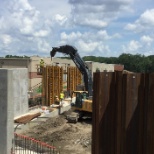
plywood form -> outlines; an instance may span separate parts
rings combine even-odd
[[[78,69],[77,67],[71,67],[71,66],[67,68],[67,74],[68,72],[67,79],[67,86],[69,91],[70,89],[70,92],[74,90],[76,90],[77,85],[81,85],[82,79],[82,75]]]
[[[54,98],[56,95],[59,96],[61,91],[63,90],[63,77],[64,71],[62,67],[56,66],[47,66],[43,69],[42,82],[43,86],[42,91],[42,104],[45,105],[49,106],[54,103]],[[79,70],[75,67],[68,67],[67,70],[67,88],[71,93],[74,90],[76,90],[77,85],[80,85],[82,80],[82,75]]]
[[[58,66],[46,66],[43,72],[43,76],[42,80],[43,86],[43,93],[42,93],[44,98],[43,101],[43,105],[45,105],[49,106],[54,103],[54,98],[57,94],[58,97],[59,95],[62,90],[63,86],[63,68]]]

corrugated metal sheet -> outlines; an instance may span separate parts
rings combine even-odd
[[[93,122],[92,139],[93,143],[92,146],[92,154],[150,154],[154,153],[154,147],[153,149],[154,141],[154,121],[153,123],[154,115],[154,102],[153,104],[154,96],[154,74],[137,74],[133,73],[131,74],[113,73],[103,72],[101,73],[94,73],[94,79],[93,88],[94,92],[93,99]]]

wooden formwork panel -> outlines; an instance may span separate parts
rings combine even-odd
[[[71,66],[67,68],[67,86],[70,91],[70,92],[74,90],[76,90],[77,85],[80,85],[82,81],[82,75],[78,69],[77,67],[71,67]]]
[[[42,77],[43,83],[43,92],[44,98],[43,105],[45,105],[49,106],[54,103],[54,98],[57,94],[58,97],[63,88],[63,68],[58,66],[46,66],[43,73],[43,79]]]
[[[60,93],[63,89],[63,68],[58,66],[46,66],[43,70],[43,74],[42,81],[43,85],[42,100],[42,104],[45,105],[49,106],[54,103],[54,98],[57,94],[58,97]],[[80,85],[82,81],[82,75],[78,69],[79,68],[73,67],[68,67],[67,70],[67,88],[71,93],[74,90],[76,90],[77,85]]]

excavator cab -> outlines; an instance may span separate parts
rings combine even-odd
[[[72,94],[72,104],[71,105],[78,108],[82,108],[82,103],[83,105],[84,100],[88,99],[88,91],[73,91]]]

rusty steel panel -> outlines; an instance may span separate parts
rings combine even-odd
[[[145,127],[146,133],[145,138],[146,136],[145,141],[145,154],[150,154],[154,153],[154,73],[150,74],[149,73],[149,77],[148,75],[146,79],[148,85],[146,90],[147,98],[146,96],[146,101],[145,103],[147,104],[145,108],[146,108],[146,112],[144,113],[146,113],[145,122]]]
[[[115,103],[115,74],[111,72],[107,72],[103,73],[94,73],[94,84],[93,91],[94,89],[93,100],[93,131],[92,135],[93,139],[92,138],[93,142],[92,150],[93,154],[101,154],[114,153],[115,149]]]
[[[154,102],[153,104],[154,96],[154,74],[143,74],[139,73],[123,74],[122,72],[110,73],[104,72],[102,73],[98,72],[94,73],[93,92],[93,117],[92,140],[92,154],[150,154],[154,153],[154,121],[153,123],[154,115]]]
[[[123,136],[122,139],[123,143],[122,148],[122,153],[133,154],[138,154],[143,152],[143,129],[143,121],[144,115],[142,114],[143,112],[143,107],[144,93],[143,95],[144,89],[144,78],[140,75],[142,74],[125,74],[123,78],[123,97],[122,116],[123,117],[122,124],[123,128],[122,135]]]
[[[115,91],[116,95],[115,100],[116,105],[115,110],[116,110],[115,113],[116,111],[115,117],[116,115],[116,121],[115,136],[115,154],[120,154],[122,150],[122,143],[123,145],[122,136],[122,113],[123,97],[121,97],[123,92],[122,76],[123,78],[122,72],[116,72],[115,77],[116,75],[116,86],[115,84],[116,88]]]

